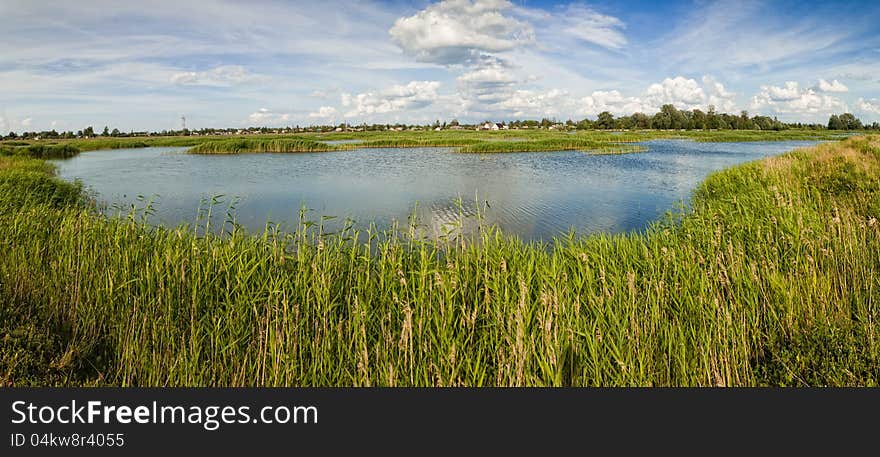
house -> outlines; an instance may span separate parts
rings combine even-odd
[[[498,123],[487,122],[481,126],[479,130],[490,130],[495,131],[500,130],[502,129],[502,125]]]

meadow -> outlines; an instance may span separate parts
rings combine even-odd
[[[176,227],[147,226],[148,210],[110,218],[100,215],[81,186],[54,178],[51,164],[20,152],[0,158],[0,383],[6,385],[239,386],[876,386],[880,380],[880,222],[880,135],[826,143],[714,173],[695,192],[687,209],[674,210],[642,233],[559,236],[550,244],[526,243],[486,226],[474,237],[421,238],[415,225],[385,231],[348,229],[323,234],[318,221],[303,219],[296,231],[247,233],[229,221],[218,235],[203,223]],[[702,132],[668,132],[704,142],[719,138]],[[605,133],[586,133],[583,141],[601,141]],[[615,135],[659,138],[661,132]],[[475,132],[457,138],[490,141]],[[523,132],[504,132],[501,136],[521,139]]]

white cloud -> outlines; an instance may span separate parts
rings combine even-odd
[[[278,125],[281,123],[289,121],[292,116],[288,113],[278,113],[266,108],[261,108],[248,116],[248,121],[253,124],[256,124],[261,126]]]
[[[415,110],[423,108],[431,104],[438,99],[437,89],[441,84],[437,81],[412,81],[405,85],[397,85],[378,91],[371,91],[352,96],[348,94],[342,94],[341,101],[343,106],[350,109],[345,113],[345,117],[367,116],[397,112],[405,110]]]
[[[848,87],[843,84],[836,79],[830,82],[823,79],[819,79],[818,84],[818,90],[825,92],[834,92],[841,93],[849,91]]]
[[[497,107],[510,115],[517,117],[556,117],[570,113],[571,99],[567,91],[556,89],[548,91],[517,90],[512,93],[504,100],[499,103]]]
[[[761,90],[762,92],[770,102],[788,102],[800,98],[801,94],[798,82],[793,81],[786,81],[784,87],[772,86],[761,86]]]
[[[680,109],[690,109],[705,103],[707,97],[703,89],[695,79],[689,79],[682,76],[678,76],[674,78],[665,78],[661,83],[657,83],[650,85],[643,95],[643,100],[648,104],[652,106],[660,106],[664,104],[671,104]]]
[[[651,111],[638,97],[625,97],[617,90],[610,91],[595,91],[589,96],[584,97],[580,101],[581,106],[577,113],[581,115],[594,116],[604,111],[607,111],[617,116],[624,115],[629,115],[638,112],[646,112]]]
[[[702,79],[708,94],[707,106],[711,105],[715,107],[717,111],[724,112],[733,112],[736,107],[736,103],[735,98],[736,94],[727,90],[724,85],[716,80],[711,76],[706,75]]]
[[[406,53],[413,56],[420,61],[446,65],[471,64],[482,60],[489,54],[511,50],[534,41],[534,33],[530,25],[504,14],[511,9],[511,3],[505,0],[445,0],[428,7],[412,16],[399,18],[389,30],[392,40]]]
[[[670,23],[674,24],[667,36],[660,41],[660,47],[655,51],[668,58],[663,63],[687,71],[720,71],[753,66],[798,61],[807,66],[816,61],[816,55],[827,50],[844,50],[845,38],[857,33],[858,27],[840,27],[832,20],[817,21],[807,15],[791,17],[779,13],[772,2],[745,0],[734,2],[698,2],[684,18],[670,18]]]
[[[880,99],[870,99],[858,98],[856,105],[859,110],[864,113],[880,114]]]
[[[601,14],[586,6],[577,4],[573,4],[566,8],[563,13],[559,14],[557,20],[563,24],[559,31],[583,41],[589,42],[607,48],[618,49],[626,45],[627,41],[621,30],[625,28],[625,24],[619,19],[613,16]]]
[[[21,122],[22,127],[27,128],[31,127],[33,120],[33,119],[29,117],[24,119]]]
[[[337,114],[336,108],[329,106],[321,106],[318,111],[309,113],[308,116],[309,118],[326,119],[333,117]]]
[[[582,115],[595,115],[603,111],[607,111],[615,115],[630,115],[636,112],[651,114],[658,112],[663,105],[670,104],[681,110],[706,109],[711,105],[721,112],[731,112],[736,108],[735,93],[728,91],[723,84],[707,74],[702,79],[702,85],[694,79],[677,76],[673,78],[666,78],[661,82],[652,84],[638,96],[624,96],[618,90],[602,91],[595,91],[590,95],[581,99],[578,113]]]
[[[784,87],[761,85],[761,91],[752,98],[751,107],[755,109],[771,108],[778,113],[828,113],[844,111],[848,108],[843,101],[836,97],[820,93],[814,88],[801,89],[798,83],[794,81],[787,81]]]
[[[267,78],[250,73],[243,67],[239,65],[223,65],[211,69],[207,71],[197,72],[180,72],[172,74],[170,78],[170,83],[181,85],[226,86],[262,81]]]

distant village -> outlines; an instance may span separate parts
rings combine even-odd
[[[394,132],[411,131],[443,131],[478,130],[489,131],[531,129],[572,130],[577,129],[578,125],[574,121],[560,122],[545,119],[541,121],[528,120],[524,121],[500,122],[487,121],[475,124],[461,124],[456,121],[421,125],[393,124],[365,124],[353,125],[345,123],[337,125],[325,125],[274,127],[216,128],[188,129],[153,131],[134,131],[124,132],[106,127],[102,132],[96,132],[92,126],[79,131],[58,132],[54,131],[11,133],[1,139],[84,139],[96,137],[139,137],[162,136],[230,136],[280,134],[382,131]]]
[[[97,132],[91,126],[79,131],[56,132],[56,130],[36,132],[9,133],[5,136],[0,136],[2,140],[78,139],[100,137],[199,136],[234,136],[251,135],[380,131],[391,132],[416,131],[446,131],[467,130],[490,131],[537,129],[565,131],[576,130],[633,130],[648,129],[671,130],[780,130],[792,128],[798,129],[859,130],[880,130],[878,123],[864,124],[850,113],[830,116],[828,124],[808,123],[786,123],[767,116],[750,116],[744,111],[737,115],[715,112],[711,109],[707,114],[699,110],[681,111],[669,105],[664,105],[663,109],[652,117],[638,112],[630,116],[613,117],[609,112],[600,113],[597,119],[569,120],[563,122],[552,119],[530,120],[518,120],[502,122],[485,121],[474,124],[463,124],[455,120],[448,122],[436,121],[432,124],[350,124],[274,127],[216,128],[187,129],[184,122],[179,130],[145,131],[133,131],[125,132],[105,126],[102,131]]]

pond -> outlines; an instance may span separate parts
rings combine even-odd
[[[660,140],[641,143],[649,148],[649,152],[621,155],[593,155],[576,151],[526,153],[462,154],[447,148],[363,149],[317,153],[216,155],[189,155],[184,148],[145,148],[85,152],[74,158],[56,161],[61,178],[78,179],[94,192],[108,213],[117,213],[121,207],[144,206],[138,195],[154,200],[150,222],[171,225],[194,222],[201,201],[223,194],[213,212],[225,219],[228,202],[235,197],[235,221],[252,231],[261,231],[269,220],[291,230],[298,222],[302,206],[310,209],[307,218],[316,222],[323,215],[337,217],[324,223],[328,230],[338,229],[347,217],[364,226],[371,223],[386,229],[394,220],[405,226],[413,213],[429,234],[439,235],[451,229],[472,225],[478,212],[481,222],[498,225],[504,232],[529,240],[546,240],[572,229],[579,233],[622,232],[642,229],[689,197],[694,188],[712,171],[817,143],[808,141],[722,143],[702,143],[683,140]]]

